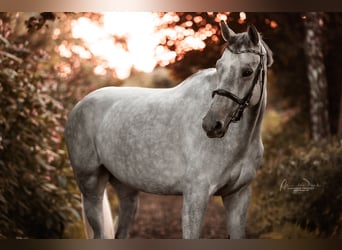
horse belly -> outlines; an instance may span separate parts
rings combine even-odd
[[[109,162],[105,163],[106,168],[110,171],[112,175],[120,181],[139,190],[150,193],[159,194],[182,194],[182,179],[183,173],[179,171],[179,163],[173,158],[171,162],[163,158],[152,158],[147,160],[145,156],[141,153],[138,157],[131,157],[127,156],[125,160],[120,157],[116,157],[116,162]],[[140,155],[146,159],[140,161]]]
[[[180,130],[171,125],[172,121],[168,120],[161,115],[157,115],[159,119],[155,119],[152,110],[144,110],[136,111],[137,106],[130,108],[126,106],[125,108],[118,107],[117,109],[113,109],[112,114],[109,114],[101,126],[97,136],[98,152],[101,162],[118,180],[139,190],[151,193],[160,194],[180,194],[182,191],[182,179],[186,170],[185,158],[182,152],[182,140]]]

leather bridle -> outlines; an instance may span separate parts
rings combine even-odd
[[[262,75],[261,84],[261,92],[259,102],[260,102],[263,93],[265,73],[263,63],[263,59],[265,55],[264,53],[251,49],[242,50],[240,51],[236,51],[227,46],[227,48],[230,52],[235,54],[250,53],[256,54],[260,56],[260,61],[257,68],[256,73],[254,77],[253,82],[249,90],[246,95],[242,98],[240,98],[236,95],[231,92],[224,89],[217,89],[212,92],[212,97],[213,99],[215,95],[218,95],[226,97],[232,100],[236,103],[238,104],[238,106],[231,117],[230,121],[227,123],[227,127],[230,122],[238,122],[241,118],[246,107],[248,107],[253,93],[254,88],[258,82],[259,78],[260,78],[260,74]]]

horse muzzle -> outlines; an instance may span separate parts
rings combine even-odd
[[[209,138],[222,138],[225,134],[227,130],[228,126],[225,126],[224,122],[223,121],[219,121],[212,119],[208,116],[203,117],[202,126],[203,129],[206,133]]]

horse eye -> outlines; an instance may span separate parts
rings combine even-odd
[[[242,74],[243,77],[247,77],[251,75],[253,72],[253,70],[249,69],[247,69],[243,71]]]

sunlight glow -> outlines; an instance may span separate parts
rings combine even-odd
[[[61,30],[57,28],[55,29],[54,30],[52,35],[52,39],[55,40],[58,38],[61,33]]]
[[[246,13],[244,12],[240,12],[239,15],[240,19],[244,21],[245,21],[247,17],[246,18]]]
[[[90,59],[91,57],[91,53],[84,48],[84,47],[77,45],[73,45],[71,49],[71,51],[79,55],[81,58],[86,59]]]
[[[100,26],[89,19],[82,17],[73,23],[73,37],[78,38],[82,38],[91,52],[105,61],[108,68],[115,69],[116,75],[119,79],[127,78],[130,74],[132,68],[145,72],[151,72],[155,67],[157,63],[154,51],[159,43],[159,40],[155,33],[155,27],[159,21],[157,16],[151,13],[145,12],[129,13],[131,12],[120,12],[116,13],[106,12],[103,16],[103,26]],[[99,68],[93,71],[97,74],[103,74],[103,70]],[[126,44],[119,43],[122,39]]]
[[[64,42],[59,46],[57,47],[59,48],[57,48],[60,55],[64,57],[69,58],[72,56],[72,52],[68,49],[65,42]]]
[[[216,16],[215,20],[216,22],[220,22],[222,20],[223,21],[227,21],[228,18],[226,14],[224,14],[218,13]]]
[[[105,75],[106,73],[106,69],[101,65],[99,65],[95,67],[94,72],[95,74],[100,75]]]
[[[101,59],[103,64],[98,66],[94,69],[94,73],[100,75],[105,75],[107,69],[115,70],[114,76],[123,79],[128,77],[131,73],[132,69],[145,72],[151,72],[158,64],[164,66],[175,61],[177,57],[187,51],[194,50],[202,50],[206,46],[204,40],[213,35],[216,31],[209,25],[199,29],[199,32],[195,32],[191,27],[194,23],[199,23],[204,19],[200,16],[192,17],[191,15],[187,16],[187,21],[182,25],[177,25],[173,28],[166,28],[166,25],[174,23],[179,21],[179,16],[174,13],[165,13],[161,18],[158,13],[144,12],[104,12],[101,23],[97,23],[85,17],[81,17],[72,22],[72,34],[74,38],[81,39],[85,42],[85,48],[80,48],[80,46],[74,46],[68,49],[65,44],[60,45],[58,49],[61,55],[66,57],[70,57],[72,52],[77,54],[82,58],[89,58],[93,55]],[[223,14],[218,14],[217,18],[224,20],[228,17]],[[175,46],[174,52],[160,44],[164,45]],[[161,26],[165,27],[161,29],[156,28]]]

